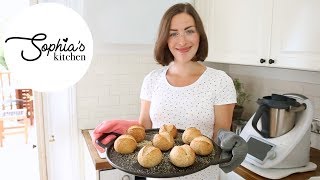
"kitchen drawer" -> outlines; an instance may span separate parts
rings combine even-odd
[[[134,180],[135,178],[134,176],[125,172],[121,171],[117,169],[113,169],[109,170],[106,170],[100,171],[100,176],[99,180],[112,180],[110,179],[115,180]]]

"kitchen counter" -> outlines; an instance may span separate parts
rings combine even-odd
[[[304,180],[314,176],[320,176],[320,150],[314,149],[316,148],[311,148],[310,151],[310,161],[316,164],[317,165],[317,169],[314,171],[293,174],[284,178],[281,179],[286,180]],[[237,168],[233,171],[242,177],[247,180],[263,180],[267,179],[263,177],[259,175],[258,175],[242,166],[241,166]]]
[[[106,159],[102,159],[98,154],[94,146],[93,146],[89,132],[89,130],[82,130],[82,133],[90,153],[95,168],[98,170],[112,169],[112,166],[108,163]],[[287,180],[308,179],[313,176],[320,176],[320,150],[315,149],[311,147],[310,154],[310,161],[318,165],[316,171],[312,171],[303,173],[299,173],[293,174],[282,179]],[[265,178],[256,174],[253,172],[241,166],[237,168],[233,171],[242,177],[247,180],[264,180]]]

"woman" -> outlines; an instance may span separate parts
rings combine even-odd
[[[178,129],[185,129],[188,127],[197,127],[206,136],[216,139],[223,144],[223,139],[233,139],[225,144],[230,151],[236,143],[241,143],[245,144],[241,138],[230,132],[223,131],[218,135],[219,129],[229,129],[231,125],[233,111],[236,101],[236,94],[232,79],[227,74],[222,71],[213,69],[203,65],[198,61],[204,61],[208,53],[208,44],[203,25],[199,16],[193,7],[187,3],[181,3],[173,6],[166,11],[161,21],[157,40],[154,51],[157,62],[165,67],[150,72],[144,79],[140,94],[141,102],[141,109],[140,116],[138,121],[120,121],[106,122],[107,124],[96,128],[96,134],[100,137],[99,133],[109,131],[117,131],[118,133],[134,124],[142,124],[146,129],[153,128],[159,128],[161,125],[170,123],[175,125]],[[182,177],[182,179],[217,179],[219,174],[217,166],[211,166],[197,173]],[[226,172],[230,171],[241,163],[244,157],[234,154],[234,160],[238,162],[230,166],[226,165],[229,169]],[[246,146],[242,150],[246,151]]]
[[[164,67],[158,70],[153,71],[146,76],[143,83],[141,91],[141,111],[139,121],[147,128],[158,127],[165,123],[172,123],[183,129],[195,125],[204,127],[201,128],[206,135],[215,139],[217,135],[218,129],[229,129],[231,124],[233,111],[234,106],[236,102],[236,94],[232,80],[223,72],[202,65],[197,61],[204,61],[207,56],[208,50],[208,44],[206,35],[201,21],[198,15],[194,9],[190,4],[177,4],[169,9],[164,15],[160,25],[158,39],[155,48],[155,59]]]

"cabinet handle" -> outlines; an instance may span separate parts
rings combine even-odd
[[[260,63],[265,63],[267,61],[264,59],[260,59]]]
[[[271,64],[275,63],[275,60],[271,59],[269,59],[269,64]]]
[[[51,139],[50,137],[49,142],[54,142],[55,140],[55,139],[54,135],[51,135]]]

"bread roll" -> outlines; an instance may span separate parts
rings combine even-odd
[[[196,156],[194,152],[190,146],[186,144],[185,144],[181,146],[174,146],[169,155],[169,156],[171,163],[178,167],[187,167],[192,165],[193,164],[194,164]]]
[[[161,126],[159,130],[159,134],[161,132],[167,132],[174,138],[176,138],[177,134],[177,128],[172,124],[165,124]]]
[[[160,132],[159,134],[155,134],[153,138],[152,142],[154,146],[159,148],[162,151],[166,151],[170,149],[174,146],[174,138],[168,133],[170,132]]]
[[[197,155],[204,155],[202,156],[209,155],[213,150],[213,145],[212,141],[208,138],[204,136],[198,136],[191,141],[190,146],[194,151]]]
[[[134,151],[137,147],[137,143],[134,137],[130,135],[121,135],[115,140],[114,147],[115,151],[122,154],[128,154],[134,152]]]
[[[128,134],[133,136],[137,142],[140,142],[144,140],[146,135],[145,130],[146,129],[142,126],[138,125],[134,125],[130,127],[129,127],[126,132]]]
[[[162,160],[163,159],[163,155],[160,149],[151,145],[146,145],[139,151],[138,156],[138,161],[140,165],[146,168],[150,168],[155,166],[159,164]]]
[[[184,131],[182,135],[182,139],[185,144],[190,144],[191,142],[194,138],[202,135],[201,132],[201,131],[194,127],[190,127],[188,128]]]

